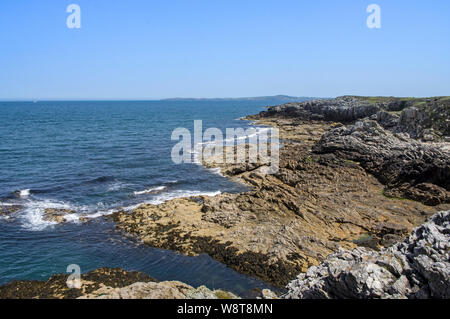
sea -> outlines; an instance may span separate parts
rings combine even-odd
[[[249,100],[172,100],[150,101],[58,101],[0,102],[0,206],[20,205],[20,210],[12,215],[0,216],[0,285],[15,280],[46,280],[54,274],[66,273],[68,265],[76,264],[85,273],[101,267],[120,267],[126,270],[144,272],[159,280],[178,280],[196,287],[204,285],[212,289],[224,289],[245,297],[257,289],[272,288],[267,283],[233,270],[206,255],[190,257],[171,251],[149,247],[118,232],[111,221],[104,217],[118,210],[130,211],[142,203],[158,204],[174,198],[199,195],[213,195],[248,191],[248,187],[221,176],[219,171],[205,168],[197,163],[174,164],[171,157],[172,148],[179,141],[170,139],[175,128],[186,128],[193,133],[194,120],[202,120],[203,128],[220,128],[224,133],[226,128],[248,128],[255,124],[240,118],[265,110],[267,101]],[[43,213],[48,208],[76,210],[77,214],[70,214],[67,223],[59,224],[44,220]],[[88,217],[88,222],[82,223],[79,217]],[[271,100],[270,104],[280,104],[284,101]]]

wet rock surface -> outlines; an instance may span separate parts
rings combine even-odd
[[[104,286],[115,288],[125,287],[136,282],[155,282],[157,281],[144,273],[136,272],[129,272],[119,268],[101,268],[85,274],[81,274],[81,289],[71,289],[67,287],[68,274],[61,274],[53,276],[48,281],[14,281],[0,287],[0,299],[74,299],[97,290]]]
[[[331,255],[320,265],[312,267],[305,273],[299,275],[297,279],[289,283],[287,287],[290,291],[282,297],[289,299],[294,298],[311,299],[334,298],[394,298],[398,299],[411,298],[450,298],[450,211],[437,213],[427,222],[414,230],[406,240],[391,247],[384,249],[379,252],[371,251],[364,248],[358,248],[351,251],[343,250]]]
[[[74,214],[76,213],[76,211],[68,209],[61,209],[47,208],[46,210],[45,208],[43,219],[46,221],[50,221],[58,223],[63,223],[67,222],[67,215]]]
[[[175,281],[168,281],[160,282],[141,272],[131,272],[118,268],[101,268],[85,274],[81,275],[81,289],[67,287],[68,275],[57,275],[53,276],[47,281],[15,281],[0,287],[0,299],[116,299],[237,299],[238,297],[232,293],[220,290],[211,290],[203,286],[195,288],[183,283]]]
[[[0,205],[0,216],[9,216],[19,211],[22,207],[18,205]]]

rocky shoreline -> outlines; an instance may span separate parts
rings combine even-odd
[[[446,299],[450,298],[450,211],[437,213],[427,222],[414,230],[410,236],[404,241],[379,252],[371,251],[361,247],[351,251],[342,250],[330,256],[317,267],[311,267],[307,273],[300,274],[297,279],[288,284],[289,292],[282,298],[293,299],[331,299],[354,298],[361,299],[374,298],[397,299],[414,299],[437,298]]]
[[[444,294],[435,294],[431,288],[414,282],[407,267],[396,275],[407,288],[403,275],[408,278],[409,288],[399,294],[392,293],[393,276],[381,290],[362,291],[356,283],[355,291],[338,293],[327,290],[329,278],[324,269],[329,269],[330,261],[356,252],[351,265],[356,266],[369,255],[376,259],[386,255],[389,247],[405,240],[413,229],[438,212],[450,210],[450,97],[419,99],[346,97],[327,100],[317,100],[270,107],[264,112],[246,118],[259,124],[279,128],[283,146],[280,150],[280,171],[273,175],[266,174],[265,165],[243,164],[224,165],[207,162],[206,166],[220,169],[223,175],[251,186],[252,190],[239,194],[223,194],[212,197],[204,196],[174,199],[159,205],[144,204],[130,212],[120,211],[109,217],[116,223],[118,231],[138,239],[149,246],[172,250],[188,255],[207,254],[235,270],[261,279],[277,287],[288,286],[290,298],[320,297],[353,298],[448,297]],[[129,282],[125,285],[108,284],[96,284],[82,293],[49,292],[48,288],[33,289],[34,295],[24,294],[29,284],[18,284],[0,287],[0,297],[22,296],[31,298],[55,295],[59,297],[101,297],[172,298],[190,295],[194,288],[180,288],[181,283],[176,284],[180,293],[160,294],[154,292],[167,286],[147,279],[147,283],[140,281]],[[49,212],[49,218],[63,219],[68,212]],[[447,229],[442,237],[448,247],[449,234]],[[426,276],[423,272],[415,276],[423,281]],[[52,287],[53,277],[44,286]],[[208,297],[215,294],[202,290]],[[448,259],[448,248],[443,254]],[[443,279],[448,286],[448,276]],[[267,292],[267,297],[276,297]]]
[[[101,268],[85,274],[82,274],[80,279],[81,289],[72,289],[68,288],[67,281],[70,275],[62,274],[53,276],[47,281],[15,281],[0,287],[0,299],[239,299],[235,294],[220,290],[211,290],[203,286],[195,288],[183,283],[176,281],[169,281],[159,282],[146,274],[139,272],[131,272],[118,268]]]
[[[208,163],[209,167],[219,167],[224,175],[252,186],[253,190],[242,194],[223,194],[213,197],[202,196],[172,200],[160,205],[143,205],[131,212],[118,212],[112,217],[120,231],[138,238],[150,246],[173,250],[189,255],[204,253],[236,270],[262,279],[281,288],[300,273],[304,272],[341,248],[352,249],[358,246],[366,246],[378,250],[403,240],[413,228],[421,224],[431,215],[450,206],[449,185],[450,164],[448,136],[449,132],[448,110],[450,98],[411,99],[342,97],[332,100],[318,100],[272,107],[258,115],[247,117],[261,124],[278,127],[283,144],[280,154],[280,171],[274,175],[265,174],[264,166],[246,164],[230,165],[218,165]],[[436,121],[436,111],[446,118]]]

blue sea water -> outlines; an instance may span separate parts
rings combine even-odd
[[[0,284],[19,279],[45,280],[55,273],[65,273],[67,265],[78,264],[84,273],[100,267],[121,267],[127,270],[143,271],[160,280],[179,280],[195,286],[205,285],[211,288],[222,288],[244,295],[254,288],[268,287],[264,282],[238,273],[215,261],[208,256],[188,257],[169,251],[147,247],[116,232],[113,224],[101,217],[122,208],[129,209],[142,202],[159,203],[172,198],[201,194],[213,195],[222,192],[242,192],[247,188],[199,165],[193,164],[173,164],[170,151],[177,141],[171,141],[171,133],[175,128],[184,127],[193,132],[193,120],[203,120],[203,128],[216,127],[222,129],[229,127],[249,127],[251,122],[238,120],[243,116],[264,110],[265,102],[253,101],[105,101],[59,102],[0,102],[0,205],[20,205],[23,209],[8,217],[0,217]],[[57,225],[42,219],[45,208],[64,208],[76,210],[77,214],[68,223]],[[88,223],[79,223],[79,216],[91,217]]]

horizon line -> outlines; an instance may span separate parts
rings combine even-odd
[[[43,102],[60,101],[65,102],[88,101],[154,101],[177,100],[232,100],[247,99],[278,98],[311,98],[326,99],[332,97],[304,96],[281,95],[258,96],[236,97],[179,97],[157,98],[47,98],[37,99],[27,98],[23,99],[19,98],[1,99],[0,97],[0,102]]]

